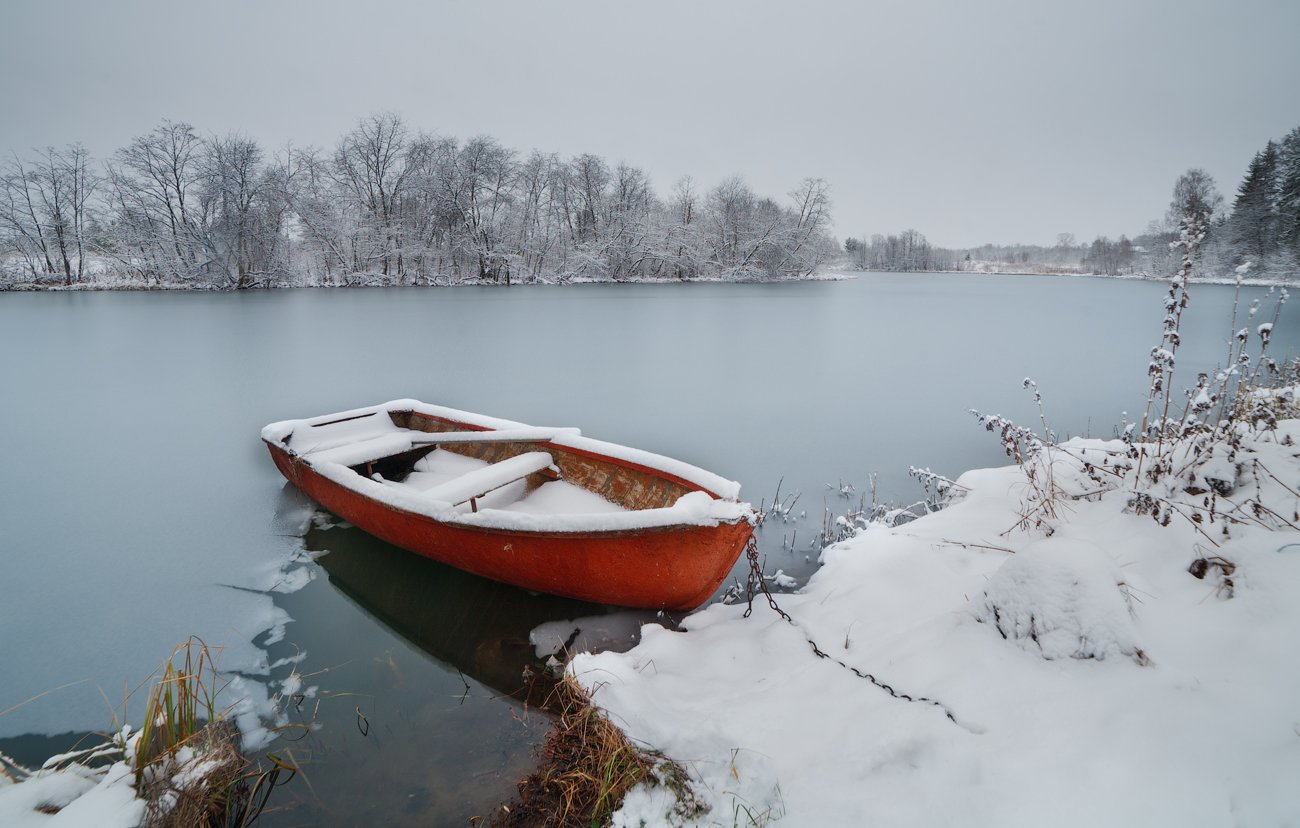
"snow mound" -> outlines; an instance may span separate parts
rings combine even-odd
[[[46,825],[67,828],[132,828],[141,824],[145,817],[145,802],[135,796],[134,777],[127,763],[119,762],[107,768],[93,769],[75,764],[67,768],[40,771],[20,784],[11,783],[0,773],[0,826],[29,826]]]
[[[995,628],[1004,638],[1048,660],[1067,658],[1102,660],[1122,654],[1143,665],[1148,660],[1138,641],[1125,583],[1112,561],[1095,545],[1078,540],[1048,539],[1031,544],[1005,561],[992,576],[975,611],[976,619]]]

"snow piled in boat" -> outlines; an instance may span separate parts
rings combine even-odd
[[[525,424],[402,398],[378,405],[310,418],[272,423],[263,429],[262,438],[268,442],[281,443],[292,435],[289,445],[297,454],[324,450],[369,436],[380,436],[386,433],[408,433],[396,427],[386,415],[388,411],[412,410],[432,416],[494,430],[534,429]],[[726,500],[739,498],[740,484],[693,465],[650,452],[580,436],[577,429],[561,428],[551,442],[558,445],[612,457],[621,461],[658,470],[701,487]],[[328,433],[313,433],[306,428],[328,428]]]
[[[711,526],[753,518],[752,510],[747,503],[718,500],[701,491],[686,493],[670,507],[653,509],[612,511],[582,514],[539,514],[506,509],[482,508],[477,512],[459,509],[448,503],[429,499],[419,491],[391,485],[362,477],[348,467],[332,463],[313,466],[321,476],[370,498],[402,510],[448,523],[512,531],[563,532],[607,532],[684,525]]]
[[[824,565],[800,593],[777,596],[790,624],[757,600],[748,619],[743,605],[715,605],[684,620],[685,634],[648,624],[630,652],[575,656],[569,669],[631,738],[682,761],[711,811],[694,821],[673,814],[671,799],[645,789],[630,797],[613,825],[778,824],[782,826],[1095,825],[1267,826],[1300,824],[1300,551],[1293,513],[1300,508],[1299,420],[1254,436],[1250,455],[1268,470],[1252,476],[1286,512],[1271,530],[1242,519],[1211,540],[1189,519],[1163,526],[1128,509],[1125,489],[1067,501],[1070,511],[1051,533],[1013,528],[1022,520],[1026,478],[1018,467],[968,472],[959,481],[970,493],[945,510],[896,528],[876,526],[824,552]],[[1115,444],[1077,440],[1072,450],[1104,452]],[[1071,480],[1061,466],[1058,484],[1088,483],[1083,474]],[[829,657],[816,657],[811,640]]]
[[[409,400],[396,401],[307,419],[276,422],[263,428],[262,439],[286,446],[296,454],[305,457],[319,474],[335,483],[396,508],[444,522],[511,531],[564,532],[611,532],[684,525],[711,526],[753,518],[752,508],[738,500],[740,485],[698,467],[656,454],[580,436],[575,429],[544,430],[514,422]],[[527,500],[516,503],[508,496],[482,498],[477,512],[424,494],[430,480],[415,480],[413,485],[394,485],[389,481],[367,479],[353,472],[350,466],[405,451],[421,433],[398,428],[387,415],[387,411],[412,410],[433,416],[494,430],[555,432],[550,443],[610,457],[663,472],[719,495],[717,499],[704,492],[687,493],[669,507],[641,510],[612,509],[551,490],[529,506]],[[556,508],[577,507],[584,511],[560,514],[537,508],[546,501]],[[417,466],[417,474],[428,473],[425,467]]]

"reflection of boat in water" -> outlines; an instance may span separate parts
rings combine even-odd
[[[576,630],[586,617],[619,618],[620,624],[600,625],[617,631],[613,639],[583,641],[600,649],[626,649],[633,645],[640,624],[657,618],[653,611],[631,611],[544,594],[532,593],[407,553],[354,527],[338,526],[330,528],[309,528],[303,538],[308,551],[325,553],[317,559],[333,585],[365,611],[424,652],[498,692],[541,707],[551,684],[527,676],[543,677],[549,648],[539,657],[529,633],[542,626],[553,635],[571,619]]]
[[[693,466],[650,453],[582,437],[573,429],[541,429],[402,399],[370,408],[268,425],[261,434],[277,466],[287,479],[324,507],[390,543],[475,574],[534,590],[595,602],[660,609],[693,609],[708,600],[726,577],[751,535],[755,516],[749,505],[738,501],[739,485]]]

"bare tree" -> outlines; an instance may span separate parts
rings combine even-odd
[[[363,119],[344,137],[335,151],[333,167],[337,181],[361,206],[369,231],[356,251],[355,264],[359,268],[378,262],[384,276],[396,275],[400,284],[403,273],[401,224],[399,214],[409,171],[406,155],[408,132],[400,117],[392,113],[382,113]]]
[[[65,286],[81,280],[84,273],[90,221],[89,202],[98,184],[98,177],[90,169],[88,153],[81,144],[73,144],[61,150],[49,146],[27,163],[14,154],[0,171],[0,231],[8,237],[8,245],[22,256],[33,276],[62,274]]]
[[[149,134],[137,137],[126,147],[117,152],[114,163],[109,165],[109,179],[113,192],[111,202],[116,209],[114,220],[119,248],[129,257],[137,254],[143,259],[139,266],[158,281],[165,277],[186,281],[194,281],[208,262],[197,215],[196,192],[199,186],[202,141],[189,124],[164,121]]]
[[[699,198],[693,179],[686,175],[676,183],[668,208],[669,214],[666,221],[665,256],[668,260],[674,277],[681,280],[697,277],[702,266],[701,255],[703,246],[698,219]]]
[[[4,196],[0,207],[0,225],[5,231],[8,246],[23,257],[34,280],[56,272],[51,256],[50,245],[46,237],[44,224],[38,210],[39,195],[35,191],[33,184],[34,177],[22,159],[13,153],[0,172],[0,195]]]
[[[794,203],[796,216],[787,245],[787,261],[782,264],[782,269],[795,271],[804,275],[812,273],[821,263],[826,253],[826,248],[816,243],[825,236],[825,230],[830,218],[829,213],[831,204],[828,184],[821,178],[806,178],[799,187],[789,194]]]
[[[510,274],[500,247],[500,237],[503,212],[513,200],[512,190],[515,167],[512,153],[488,136],[478,136],[467,141],[457,157],[456,171],[459,182],[456,204],[463,221],[468,243],[476,258],[479,279],[499,281],[503,275],[509,284]]]
[[[264,166],[262,150],[255,141],[235,134],[223,138],[213,137],[207,141],[200,161],[202,221],[201,236],[214,272],[219,272],[226,286],[241,289],[252,287],[255,276],[268,276],[272,270],[282,218],[274,195],[277,191],[273,174]]]
[[[560,174],[560,163],[556,155],[535,151],[519,166],[516,179],[518,195],[515,234],[517,252],[525,275],[534,280],[541,277],[549,254],[559,240],[557,216],[557,184]]]
[[[35,280],[60,275],[66,284],[83,277],[92,232],[97,252],[111,260],[118,272],[160,284],[199,284],[238,289],[264,284],[495,282],[563,280],[579,276],[619,280],[810,273],[827,256],[830,198],[823,180],[805,179],[783,204],[755,194],[743,180],[731,177],[703,195],[689,178],[680,181],[666,201],[656,197],[646,171],[625,162],[612,166],[595,154],[582,154],[564,163],[555,155],[535,151],[522,159],[488,135],[464,141],[413,132],[393,113],[364,117],[330,150],[288,148],[271,160],[253,139],[237,135],[200,137],[189,124],[165,121],[112,155],[104,180],[95,175],[84,148],[46,149],[35,161],[16,157],[0,163],[0,246],[20,257]],[[100,222],[91,215],[92,195],[98,195]]]
[[[1202,169],[1194,168],[1189,170],[1177,179],[1167,214],[1167,221],[1170,227],[1179,227],[1179,222],[1199,219],[1207,225],[1223,204],[1223,198],[1218,192],[1212,177]]]
[[[573,223],[576,228],[576,241],[598,241],[601,234],[599,223],[600,218],[605,212],[606,191],[610,180],[609,169],[603,160],[593,154],[582,154],[571,161],[571,175],[572,185],[577,197],[575,203],[576,213]]]

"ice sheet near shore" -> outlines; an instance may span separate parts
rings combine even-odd
[[[274,741],[274,728],[287,722],[278,698],[300,692],[311,698],[316,687],[305,687],[292,658],[268,665],[264,647],[282,637],[291,618],[271,601],[271,593],[289,593],[304,587],[314,576],[309,554],[301,552],[287,557],[265,561],[246,572],[248,585],[229,592],[243,599],[244,611],[237,625],[230,629],[230,639],[221,643],[214,654],[225,673],[216,703],[240,729],[244,752],[257,751]],[[49,758],[44,766],[28,775],[0,753],[0,827],[48,826],[52,828],[135,828],[147,818],[147,802],[137,795],[134,773],[125,758],[92,767],[80,763],[86,758],[72,753]],[[274,525],[291,536],[303,534],[316,508],[300,496],[290,495],[275,515]],[[186,785],[185,774],[201,778],[205,756],[188,752],[173,767],[177,784]],[[127,740],[133,732],[128,725],[121,734]]]
[[[824,552],[824,566],[799,593],[778,596],[793,625],[756,600],[752,617],[743,619],[744,606],[715,605],[686,619],[684,634],[649,625],[630,652],[577,656],[569,668],[630,737],[683,762],[712,812],[686,824],[761,824],[778,817],[780,826],[1057,825],[1300,825],[1300,532],[1240,523],[1216,547],[1187,520],[1176,518],[1167,527],[1125,509],[1130,493],[1119,487],[1097,498],[1069,500],[1050,537],[1040,529],[1017,529],[1026,488],[1023,471],[1011,467],[969,472],[959,481],[970,493],[943,511],[895,528],[876,526]],[[1300,463],[1285,438],[1300,439],[1300,421],[1284,421],[1251,447],[1276,481],[1261,473],[1255,483],[1291,524],[1300,505]],[[682,825],[661,789],[630,795],[614,825]],[[1193,560],[1218,555],[1235,564],[1230,577],[1214,566],[1200,580],[1188,572]],[[1078,441],[1070,449],[1098,453],[1117,445]],[[1067,487],[1088,482],[1059,470]],[[847,668],[872,675],[896,696]],[[814,656],[810,638],[830,657]]]

